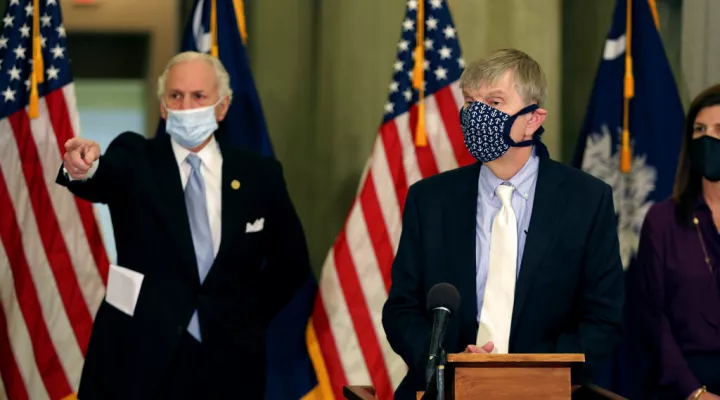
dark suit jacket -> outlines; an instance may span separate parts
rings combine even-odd
[[[623,273],[619,252],[617,229],[611,188],[600,180],[541,156],[531,218],[521,268],[516,287],[509,346],[511,353],[585,353],[587,368],[578,372],[592,372],[592,367],[611,352],[619,339],[623,298]],[[462,352],[468,344],[475,344],[478,329],[476,287],[476,214],[480,163],[420,180],[409,189],[403,216],[403,230],[392,270],[392,285],[383,310],[383,323],[389,343],[408,365],[408,373],[396,392],[396,398],[413,399],[417,390],[424,390],[424,370],[428,355],[432,318],[426,310],[426,293],[436,283],[447,282],[457,287],[461,296],[460,308],[448,323],[443,346],[448,353]],[[583,374],[574,373],[574,380],[581,380]]]
[[[137,399],[154,398],[195,309],[199,310],[201,332],[207,360],[208,375],[216,379],[208,389],[208,398],[238,398],[239,393],[245,393],[245,398],[261,398],[264,389],[265,357],[265,329],[272,319],[291,298],[310,270],[308,254],[302,228],[287,192],[280,164],[273,160],[221,146],[223,156],[221,202],[221,242],[218,254],[204,282],[200,284],[178,166],[168,136],[147,139],[127,131],[116,138],[101,158],[95,176],[84,182],[68,180],[61,170],[56,181],[84,200],[109,204],[118,253],[117,264],[145,274],[135,311],[131,317],[103,301],[96,316],[83,370],[79,395],[81,399]],[[264,230],[246,234],[246,224],[264,217]],[[242,186],[236,190],[231,187],[232,180],[238,180]]]

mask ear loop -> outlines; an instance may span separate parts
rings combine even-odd
[[[532,104],[522,109],[512,116],[506,121],[504,130],[503,131],[503,137],[506,142],[509,145],[513,147],[525,147],[530,146],[536,143],[536,140],[539,141],[539,137],[544,131],[543,127],[539,127],[533,134],[533,138],[531,139],[520,142],[515,142],[510,136],[510,131],[513,124],[518,117],[527,114],[536,110],[540,107],[536,104]]]
[[[219,99],[215,104],[213,107],[216,107],[220,105],[227,96],[225,96],[221,95]]]

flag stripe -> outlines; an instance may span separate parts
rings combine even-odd
[[[371,380],[359,345],[359,341],[350,316],[350,305],[346,299],[341,287],[336,264],[335,253],[331,252],[328,257],[322,269],[327,272],[322,274],[320,285],[320,297],[329,322],[331,338],[334,342],[341,362],[340,364],[329,365],[329,359],[326,363],[331,377],[341,373],[345,377],[345,381],[357,384],[370,384]],[[321,340],[323,353],[331,340]],[[316,331],[319,337],[325,337],[325,332]]]
[[[62,87],[63,95],[65,102],[66,110],[63,110],[68,114],[70,121],[70,131],[73,136],[81,136],[81,130],[79,114],[76,101],[75,89],[74,82],[70,82]],[[50,109],[55,109],[55,106],[50,106]],[[50,103],[55,104],[51,99]]]
[[[451,89],[451,93],[454,99],[455,104],[458,111],[459,116],[459,111],[463,106],[465,102],[464,96],[460,87],[459,81],[457,81],[449,85]],[[460,129],[456,134],[462,135],[462,131]],[[459,127],[459,121],[458,123],[458,129]]]
[[[56,142],[62,155],[64,151],[64,143],[75,136],[73,129],[75,125],[80,125],[72,119],[77,119],[76,103],[74,95],[74,87],[71,83],[61,91],[54,91],[45,96],[52,126],[57,137]],[[109,264],[101,232],[96,220],[91,203],[77,197],[74,197],[83,227],[85,231],[85,238],[92,252],[94,262],[104,286],[107,282]],[[94,314],[101,302],[97,301],[88,305]],[[104,292],[104,287],[93,285]],[[102,291],[99,298],[102,299]]]
[[[385,336],[382,324],[382,311],[384,300],[387,296],[387,290],[384,285],[382,273],[373,250],[366,222],[370,221],[371,217],[365,214],[360,202],[355,204],[350,213],[347,225],[347,242],[352,264],[358,276],[364,302],[371,320],[371,324],[363,326],[368,336],[373,338],[378,345],[382,355],[383,365],[374,365],[368,362],[368,368],[372,371],[379,368],[386,375],[387,381],[391,382],[390,377],[384,366],[391,363],[396,356],[387,342],[382,340]],[[392,395],[392,386],[388,384],[388,395]],[[376,218],[381,222],[383,217],[377,214]],[[371,175],[366,183],[372,184]]]
[[[24,112],[18,112],[8,117],[17,143],[24,174],[30,193],[31,205],[36,215],[43,215],[42,220],[36,219],[40,233],[43,247],[47,256],[67,314],[80,347],[84,348],[88,342],[93,322],[80,289],[69,255],[67,248],[62,236],[55,212],[46,212],[53,209],[49,198],[48,189],[43,180],[41,163],[33,137],[31,133],[28,115]]]
[[[414,140],[409,123],[409,113],[404,113],[396,118],[394,125],[395,131],[401,147],[397,153],[387,154],[388,160],[391,170],[401,167],[405,173],[404,181],[398,181],[394,179],[395,183],[395,187],[398,193],[399,204],[401,208],[401,213],[404,208],[408,187],[420,179],[421,175],[418,163],[417,155],[415,151]],[[394,157],[399,154],[399,158]]]
[[[364,297],[372,317],[374,332],[381,347],[385,364],[391,368],[381,368],[384,372],[388,373],[393,388],[399,384],[404,374],[404,362],[392,349],[388,342],[384,340],[385,334],[382,324],[382,311],[389,287],[391,269],[394,253],[388,242],[387,246],[388,256],[380,262],[377,246],[374,252],[369,242],[371,237],[382,235],[387,242],[387,231],[382,214],[379,209],[373,213],[368,213],[364,207],[366,203],[372,207],[379,207],[375,193],[374,173],[370,173],[364,186],[365,190],[360,194],[361,206],[352,209],[348,223],[348,242],[352,259],[359,276]],[[384,288],[382,280],[387,282]]]
[[[384,123],[381,129],[380,134],[386,154],[387,160],[396,161],[388,164],[397,198],[397,203],[401,211],[404,206],[404,199],[407,194],[407,182],[410,175],[402,161],[404,158],[404,152],[397,126],[394,122]]]
[[[390,242],[391,252],[389,263],[391,264],[399,242],[401,231],[401,217],[396,185],[391,174],[384,148],[383,140],[376,140],[372,156],[372,172],[375,190],[377,195],[378,205],[382,214],[387,234]],[[397,188],[403,189],[404,193],[408,192],[406,186],[399,186],[405,184],[405,178],[403,181],[398,183]],[[400,166],[400,161],[395,164]],[[402,174],[402,168],[398,168]],[[389,269],[386,273],[389,275]]]
[[[0,398],[5,399],[9,398],[8,397],[3,381],[2,375],[2,371],[0,368]],[[4,314],[3,316],[0,316],[0,318],[4,318]],[[1,344],[0,345],[0,349],[2,349]],[[0,339],[1,341],[1,337]]]
[[[20,346],[23,340],[27,343],[29,339],[24,321],[21,316],[18,303],[13,285],[14,280],[9,265],[5,265],[8,261],[2,242],[0,240],[0,306],[0,353],[0,398],[10,399],[29,399],[28,394],[13,351],[11,345]],[[13,325],[8,324],[8,316],[18,315]],[[20,359],[25,365],[35,366],[31,359]],[[8,189],[0,189],[1,192]]]
[[[380,209],[377,198],[373,176],[373,170],[368,174],[360,196],[360,202],[365,223],[367,223],[367,232],[373,249],[377,264],[376,266],[381,277],[383,285],[384,295],[386,295],[391,283],[390,268],[394,255],[384,220],[385,219]],[[363,249],[358,249],[359,254]]]
[[[9,133],[11,126],[8,119],[2,119],[0,123],[0,131],[9,132],[5,135],[0,135],[0,168],[5,175],[11,206],[8,210],[17,218],[18,226],[21,237],[22,247],[12,248],[13,254],[17,252],[22,254],[27,263],[38,299],[42,312],[41,316],[46,321],[50,336],[61,365],[66,373],[81,364],[83,357],[74,336],[70,321],[65,311],[60,294],[45,252],[40,250],[43,246],[39,231],[38,219],[34,213],[31,203],[31,197],[22,172],[23,171],[18,148],[13,135]],[[11,325],[17,322],[10,319]]]
[[[447,170],[454,169],[458,166],[450,140],[449,140],[435,96],[433,95],[425,99],[426,111],[428,144],[432,151],[435,159],[438,166],[439,170]]]
[[[462,165],[466,165],[475,162],[475,160],[465,146],[459,119],[459,111],[453,91],[462,94],[455,83],[436,92],[434,96],[438,110],[442,117],[446,137],[449,139],[457,164]],[[460,98],[462,102],[462,96]]]
[[[314,355],[313,360],[314,365],[321,361],[325,367],[333,395],[339,399],[343,398],[342,391],[342,387],[348,383],[344,373],[340,367],[342,365],[330,327],[321,295],[322,294],[318,294],[313,311],[312,321],[317,341],[321,351],[320,355],[323,360],[317,362],[314,358],[319,355]],[[321,381],[321,377],[317,376],[318,380]],[[319,373],[317,367],[315,373]]]
[[[363,294],[357,267],[353,262],[348,246],[347,231],[343,229],[335,247],[335,258],[337,266],[339,280],[349,307],[350,314],[367,367],[377,392],[390,395],[392,391],[387,373],[383,368],[384,362],[378,340],[373,331],[365,328],[372,326],[372,319]],[[352,206],[357,208],[357,202]]]
[[[30,268],[23,251],[14,251],[7,256],[14,278],[15,291],[19,294],[20,305],[32,342],[32,350],[45,387],[52,398],[60,398],[71,392],[71,388],[65,376],[49,334],[38,299],[38,294],[35,288],[30,272]],[[5,168],[0,175],[0,208],[5,214],[0,222],[0,238],[5,249],[19,249],[23,248],[21,241],[22,235],[17,221],[4,175],[6,173]]]
[[[54,183],[60,167],[60,161],[56,163],[48,162],[42,163],[43,173],[53,207],[58,219],[61,233],[65,242],[86,304],[90,313],[94,315],[102,300],[104,293],[103,287],[104,283],[101,279],[79,215],[74,196],[65,188]],[[51,125],[46,100],[47,96],[39,100],[38,104],[40,113],[38,118],[30,120],[32,134],[38,146],[38,151],[42,160],[58,160],[62,159],[54,129]],[[78,364],[68,370],[79,371],[83,363],[81,357]],[[79,372],[70,379],[74,382],[79,379]],[[87,343],[82,343],[80,348],[85,349]],[[61,90],[54,92],[62,94]]]
[[[418,167],[422,178],[428,177],[438,173],[438,166],[434,157],[433,151],[431,148],[431,142],[428,140],[428,146],[414,147],[417,157]],[[417,135],[418,107],[417,105],[413,105],[410,109],[409,118],[409,124],[412,140],[414,141]]]
[[[0,74],[4,98],[0,103],[0,244],[0,351],[1,399],[5,393],[12,398],[61,399],[73,397],[78,386],[95,313],[103,297],[108,265],[104,244],[92,204],[77,199],[65,188],[55,183],[61,165],[65,141],[79,134],[80,124],[69,62],[67,43],[59,2],[39,1],[37,11],[26,8],[28,1],[7,3],[4,19],[13,21],[3,28],[6,41],[0,48],[5,73]],[[33,52],[33,39],[23,31],[42,17],[43,51]],[[36,85],[31,75],[40,66],[46,80]],[[29,96],[36,88],[37,98]]]

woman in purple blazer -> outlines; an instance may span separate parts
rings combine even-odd
[[[673,198],[653,205],[648,212],[643,225],[639,244],[637,277],[639,281],[636,294],[640,302],[630,316],[642,323],[648,336],[656,374],[653,375],[660,399],[720,399],[720,298],[720,84],[707,89],[695,98],[688,112],[674,190]]]

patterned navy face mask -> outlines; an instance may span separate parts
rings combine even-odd
[[[464,142],[473,157],[479,161],[485,163],[498,159],[506,153],[510,146],[519,147],[529,146],[536,142],[536,138],[542,133],[542,127],[535,132],[534,139],[524,141],[517,143],[510,137],[510,130],[517,117],[534,111],[539,108],[537,104],[531,104],[512,116],[497,109],[480,102],[474,102],[461,109],[460,114],[461,126],[464,136]]]

